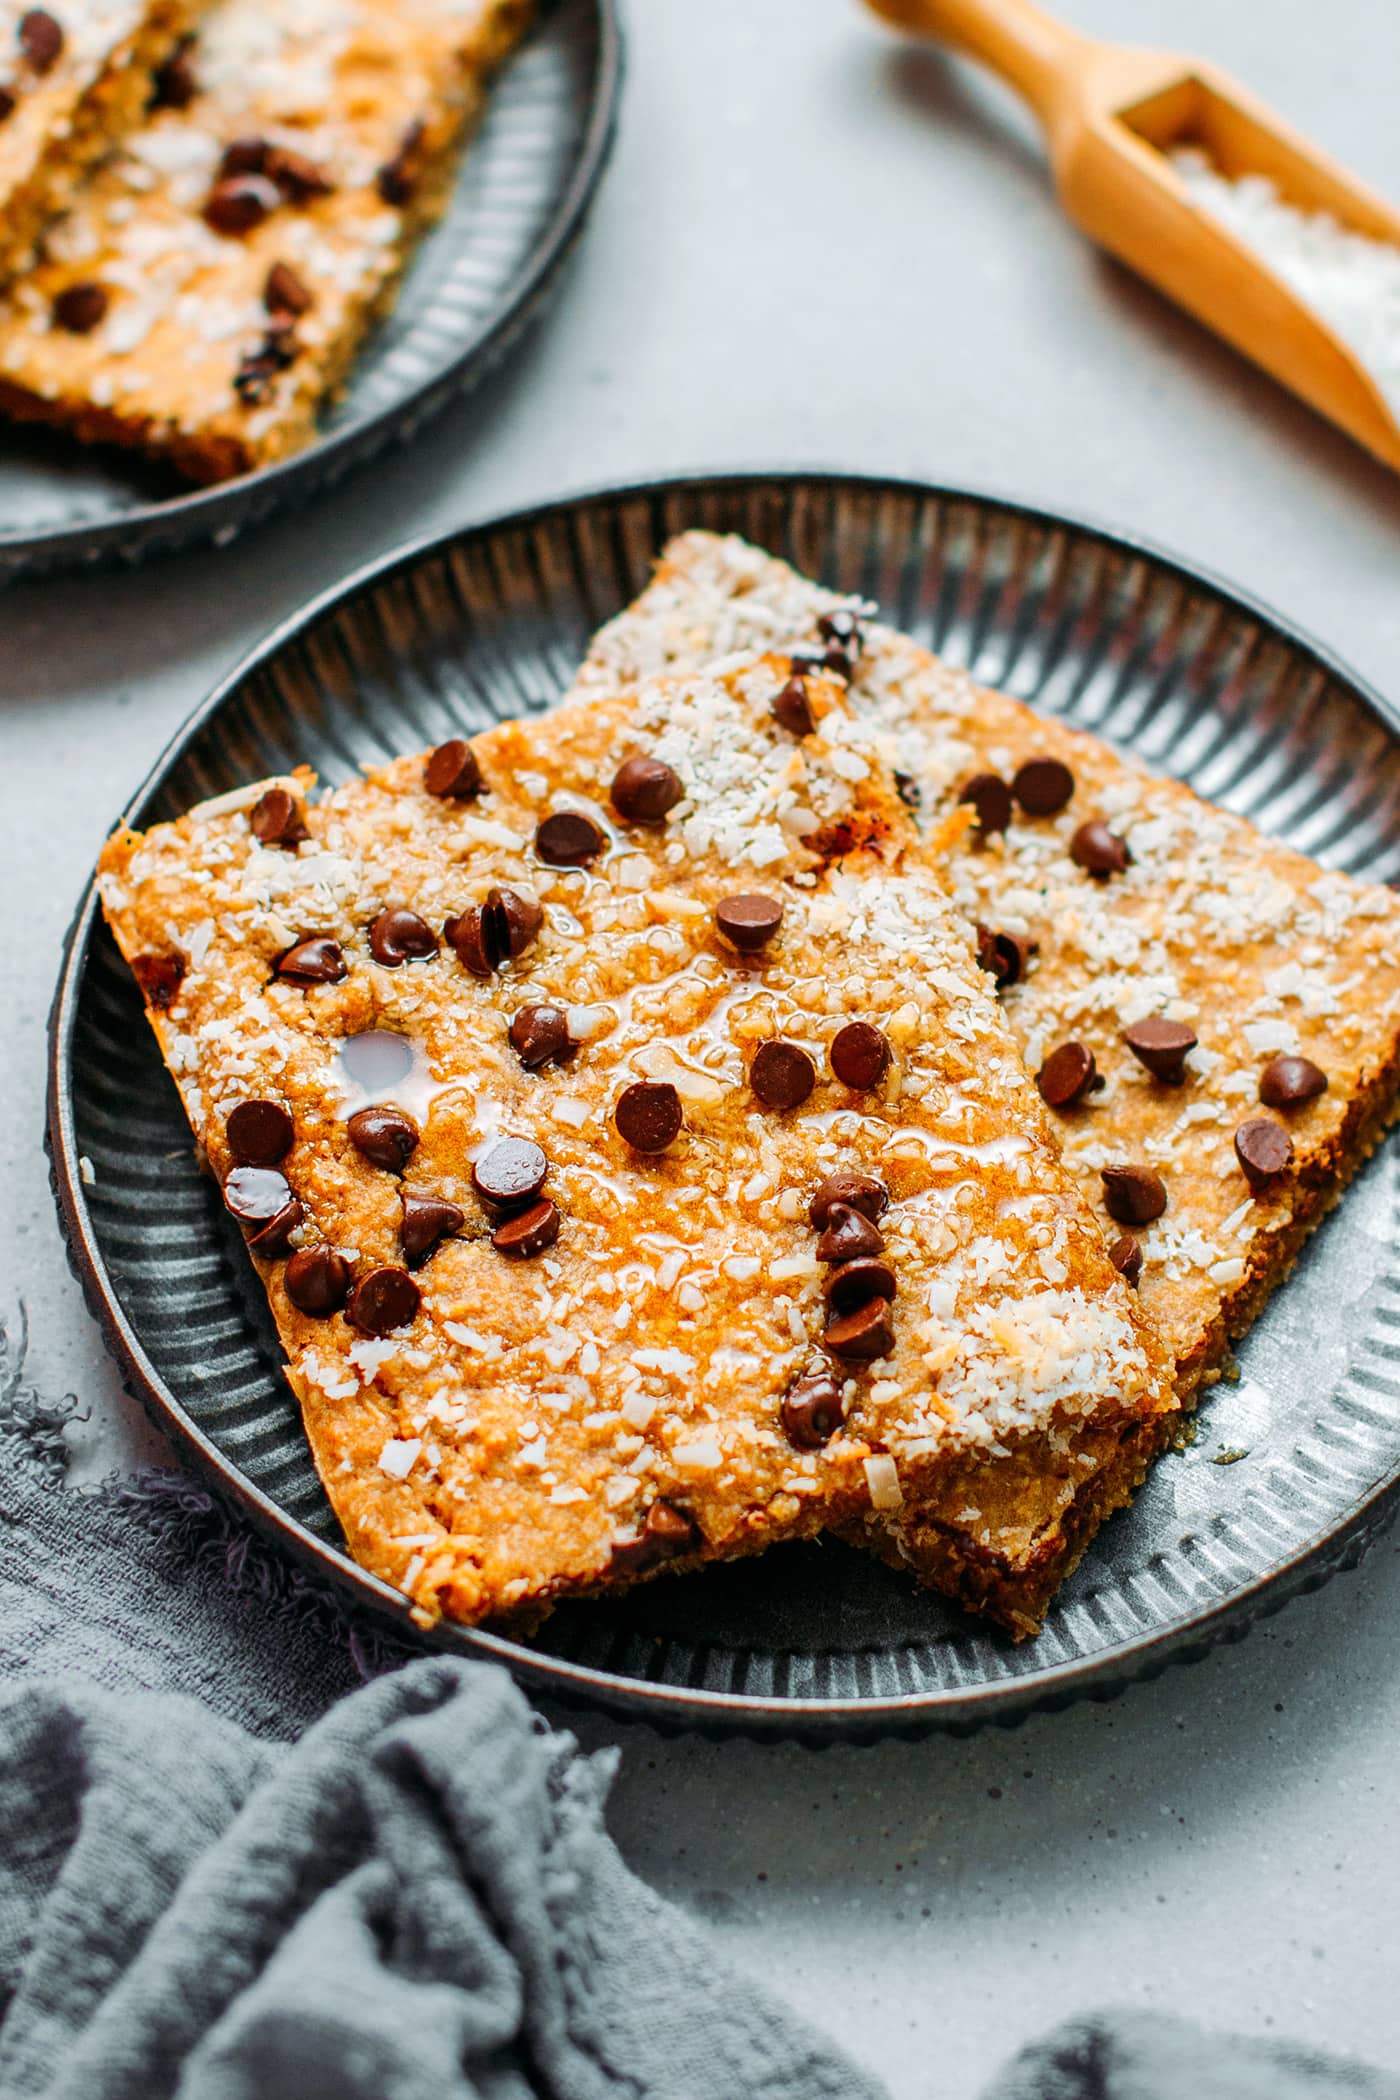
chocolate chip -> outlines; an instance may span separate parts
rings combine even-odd
[[[236,1166],[223,1181],[223,1193],[225,1204],[231,1215],[243,1226],[264,1226],[279,1214],[292,1199],[292,1192],[284,1174],[274,1167]]]
[[[542,1199],[513,1217],[508,1218],[492,1232],[491,1243],[496,1252],[518,1258],[531,1258],[544,1251],[558,1239],[561,1222],[560,1214],[553,1201]]]
[[[920,809],[922,801],[921,791],[914,776],[896,769],[893,776],[900,801],[909,809],[916,811]]]
[[[1070,768],[1060,760],[1050,757],[1040,757],[1024,761],[1013,777],[1012,794],[1028,816],[1052,816],[1066,806],[1073,797],[1075,786],[1074,776]]]
[[[298,317],[310,310],[314,303],[313,293],[294,269],[284,261],[275,261],[269,268],[264,282],[263,303],[269,313]]]
[[[1291,1138],[1283,1125],[1269,1117],[1255,1117],[1244,1122],[1235,1133],[1234,1148],[1239,1163],[1253,1192],[1257,1194],[1267,1189],[1292,1164],[1293,1148]]]
[[[815,1229],[822,1230],[830,1224],[836,1207],[846,1205],[872,1223],[877,1222],[887,1209],[890,1199],[884,1184],[876,1177],[848,1169],[838,1169],[823,1180],[810,1199],[808,1213],[810,1222]]]
[[[417,1124],[402,1110],[390,1104],[375,1104],[359,1110],[349,1118],[346,1126],[351,1142],[366,1160],[385,1171],[400,1173],[418,1145],[420,1136]]]
[[[228,237],[242,237],[264,222],[281,204],[281,193],[271,181],[260,175],[249,174],[230,177],[217,182],[204,207],[204,220],[215,232]]]
[[[884,1246],[883,1237],[874,1224],[849,1204],[839,1202],[828,1205],[828,1223],[818,1239],[815,1250],[818,1261],[828,1263],[841,1263],[882,1253]]]
[[[265,1226],[250,1235],[247,1242],[249,1250],[264,1260],[279,1260],[285,1258],[291,1250],[292,1234],[305,1220],[305,1211],[300,1201],[293,1197]]]
[[[650,1155],[662,1153],[675,1141],[683,1125],[683,1114],[679,1094],[672,1083],[643,1081],[628,1085],[619,1096],[614,1113],[614,1120],[619,1133],[633,1150]]]
[[[107,313],[110,301],[108,290],[101,284],[90,280],[68,285],[55,297],[52,307],[52,317],[55,325],[64,331],[79,335],[89,334],[99,325]]]
[[[454,737],[437,746],[430,755],[425,765],[424,786],[430,794],[441,799],[471,800],[482,791],[483,780],[479,763],[471,745],[465,738]]]
[[[13,91],[8,87],[0,84],[0,123],[11,117],[16,106],[17,99]]]
[[[388,907],[377,915],[369,930],[369,944],[372,958],[385,968],[397,968],[410,961],[431,959],[439,952],[438,940],[427,923],[416,913],[404,907]]]
[[[782,1427],[789,1440],[797,1449],[809,1451],[821,1448],[840,1427],[844,1418],[842,1384],[828,1372],[818,1369],[806,1373],[796,1381],[783,1398],[781,1409]]]
[[[771,714],[780,726],[795,737],[803,737],[813,733],[816,725],[810,706],[805,677],[791,676],[775,697],[771,705]]]
[[[1072,1040],[1058,1046],[1044,1061],[1037,1076],[1037,1085],[1042,1097],[1051,1107],[1060,1109],[1081,1101],[1087,1094],[1102,1087],[1105,1082],[1098,1073],[1093,1052],[1078,1040]]]
[[[660,1563],[696,1551],[701,1543],[701,1535],[693,1519],[663,1498],[653,1503],[639,1532],[632,1537],[614,1542],[610,1565],[618,1572],[641,1572]]]
[[[346,1307],[346,1316],[352,1324],[368,1335],[383,1336],[410,1324],[417,1314],[421,1303],[420,1289],[406,1270],[395,1266],[383,1265],[372,1269],[353,1286]]]
[[[406,1264],[410,1270],[420,1268],[431,1256],[445,1238],[457,1232],[464,1221],[464,1213],[456,1204],[425,1192],[404,1188],[401,1193],[402,1216],[400,1238]]]
[[[1125,1233],[1114,1241],[1108,1250],[1111,1263],[1124,1277],[1129,1284],[1136,1286],[1139,1282],[1143,1265],[1143,1255],[1141,1245],[1131,1233]]]
[[[602,828],[582,812],[565,811],[554,813],[541,822],[535,833],[535,851],[539,859],[550,866],[582,866],[591,863],[603,850],[607,842]]]
[[[862,625],[857,615],[845,608],[820,616],[817,629],[826,642],[825,666],[837,675],[850,679],[863,646]]]
[[[1036,943],[1018,935],[992,929],[979,922],[976,928],[977,944],[977,960],[981,968],[992,975],[999,991],[1015,984],[1024,976],[1030,957],[1035,953]]]
[[[893,1300],[897,1293],[897,1282],[894,1271],[888,1263],[876,1257],[860,1257],[833,1268],[824,1285],[824,1296],[828,1309],[833,1312],[848,1312],[874,1298]]]
[[[198,83],[190,53],[195,38],[187,35],[181,38],[171,56],[155,71],[151,108],[156,109],[165,108],[186,109],[198,93]]]
[[[830,1047],[830,1060],[833,1072],[841,1083],[855,1091],[867,1091],[879,1085],[888,1070],[891,1060],[890,1044],[880,1029],[868,1022],[858,1020],[847,1024],[839,1030]]]
[[[761,1043],[755,1053],[750,1066],[749,1079],[753,1091],[763,1106],[779,1111],[793,1110],[809,1097],[816,1083],[817,1072],[814,1060],[801,1046],[777,1037]]]
[[[306,156],[286,147],[274,145],[269,148],[266,158],[265,171],[289,202],[295,205],[303,205],[332,193],[336,186],[325,170]]]
[[[881,1297],[872,1297],[865,1304],[830,1321],[823,1334],[823,1345],[834,1355],[851,1360],[868,1361],[888,1355],[894,1344],[893,1322],[888,1304]]]
[[[185,957],[176,950],[165,954],[152,953],[140,954],[131,959],[131,967],[147,1005],[161,1011],[167,1010],[173,1003],[185,975],[187,966]]]
[[[488,977],[507,961],[517,959],[532,942],[543,923],[543,910],[534,899],[507,888],[495,887],[489,891],[485,903],[445,922],[444,935],[465,967],[477,976]]]
[[[268,789],[249,810],[250,829],[259,842],[268,846],[292,849],[309,838],[304,808],[299,799],[284,787],[275,786]]]
[[[243,352],[233,380],[234,391],[244,406],[256,406],[269,398],[275,377],[294,363],[299,350],[290,319],[280,318],[271,323],[258,343]]]
[[[1258,1092],[1260,1101],[1265,1105],[1276,1109],[1285,1110],[1304,1105],[1324,1093],[1329,1085],[1327,1075],[1317,1064],[1304,1056],[1284,1054],[1273,1058],[1261,1073]]]
[[[508,1034],[511,1045],[525,1067],[532,1070],[566,1057],[572,1047],[565,1013],[557,1007],[545,1004],[532,1004],[519,1009],[510,1023]]]
[[[976,812],[977,828],[985,837],[1005,832],[1011,820],[1012,812],[1011,791],[1005,780],[995,773],[985,772],[972,776],[959,790],[959,803],[972,805]]]
[[[479,1196],[489,1204],[502,1208],[515,1208],[527,1204],[539,1195],[548,1170],[548,1162],[542,1149],[533,1141],[511,1136],[502,1136],[491,1141],[477,1158],[472,1169],[473,1184]]]
[[[1123,1029],[1123,1039],[1140,1063],[1161,1082],[1173,1085],[1181,1084],[1186,1076],[1186,1057],[1197,1045],[1197,1036],[1189,1027],[1161,1016],[1148,1016]]]
[[[1124,872],[1132,863],[1133,857],[1126,842],[1101,820],[1094,819],[1081,824],[1072,836],[1069,855],[1076,864],[1097,878]]]
[[[392,158],[380,168],[377,178],[377,187],[381,198],[392,206],[401,207],[410,200],[421,171],[424,126],[421,120],[414,118],[402,135],[398,149]]]
[[[1133,1226],[1146,1225],[1162,1215],[1167,1205],[1166,1189],[1161,1177],[1149,1168],[1135,1165],[1123,1165],[1101,1169],[1105,1206],[1110,1216],[1122,1224]]]
[[[652,823],[659,822],[684,798],[685,790],[679,777],[670,766],[659,760],[642,755],[634,755],[623,762],[613,780],[609,796],[614,808],[623,819]]]
[[[444,925],[444,936],[464,967],[477,977],[488,978],[500,965],[504,955],[488,937],[492,929],[487,910],[481,906],[472,906],[464,913],[447,919]]]
[[[289,1259],[283,1278],[288,1297],[299,1310],[314,1318],[328,1318],[345,1304],[351,1281],[351,1268],[346,1258],[328,1247],[321,1246],[297,1251]]]
[[[20,19],[17,30],[19,44],[25,58],[36,73],[46,74],[52,67],[65,47],[65,32],[53,15],[42,9],[30,9]]]
[[[292,1118],[284,1106],[270,1099],[256,1098],[239,1102],[228,1115],[225,1126],[226,1140],[238,1164],[269,1167],[277,1165],[291,1149],[295,1136]]]
[[[736,948],[744,953],[758,952],[774,935],[783,921],[784,908],[780,899],[761,893],[738,893],[720,900],[715,909],[715,922],[720,933]]]
[[[217,179],[221,181],[235,176],[253,173],[261,174],[266,172],[269,155],[272,150],[268,141],[260,136],[243,136],[232,141],[223,149],[217,169]]]
[[[340,943],[328,937],[309,937],[296,943],[279,958],[274,971],[277,976],[294,983],[306,986],[341,982],[348,973]]]

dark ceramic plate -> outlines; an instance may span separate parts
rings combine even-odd
[[[584,498],[452,535],[379,564],[275,635],[197,711],[126,812],[139,825],[306,758],[333,782],[371,761],[552,702],[565,687],[594,627],[636,593],[666,536],[695,523],[740,531],[839,587],[876,597],[888,615],[988,682],[1112,738],[1330,864],[1384,880],[1400,876],[1400,738],[1384,704],[1274,616],[1158,554],[1102,531],[971,494],[848,478],[776,475],[681,483]],[[936,1726],[963,1728],[1113,1687],[1207,1648],[1354,1559],[1390,1512],[1400,1468],[1400,1154],[1392,1143],[1377,1155],[1241,1349],[1241,1376],[1207,1401],[1194,1447],[1164,1459],[1133,1509],[1107,1526],[1035,1641],[1015,1648],[852,1550],[808,1544],[558,1612],[529,1644],[447,1630],[443,1645],[503,1658],[530,1683],[682,1723],[773,1730],[814,1738]],[[211,1184],[196,1168],[182,1112],[143,1022],[138,998],[89,896],[78,915],[52,1017],[51,1143],[58,1194],[77,1265],[130,1385],[179,1443],[289,1549],[402,1622],[404,1600],[348,1561],[307,1452],[261,1293]]]
[[[621,81],[621,45],[614,0],[540,0],[538,24],[496,80],[481,123],[469,145],[448,213],[417,251],[392,314],[358,357],[348,390],[327,416],[317,442],[285,461],[213,488],[195,490],[138,458],[111,448],[91,448],[39,428],[0,425],[0,579],[76,564],[131,559],[215,538],[221,544],[281,508],[319,491],[387,445],[409,439],[425,418],[482,379],[507,353],[547,300],[582,230],[609,153]]]

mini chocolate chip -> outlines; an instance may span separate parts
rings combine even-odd
[[[1262,1193],[1292,1164],[1293,1143],[1285,1127],[1270,1117],[1255,1117],[1245,1121],[1236,1132],[1234,1142],[1236,1157],[1254,1194]]]
[[[1161,1177],[1151,1169],[1135,1165],[1121,1165],[1101,1169],[1105,1206],[1110,1216],[1120,1223],[1131,1226],[1146,1225],[1162,1215],[1167,1205],[1166,1189]]]
[[[264,281],[263,304],[268,313],[298,317],[309,311],[314,303],[314,295],[296,271],[284,261],[276,261],[270,266]]]
[[[985,836],[1004,833],[1012,818],[1012,800],[1010,788],[1001,776],[989,771],[972,776],[959,790],[959,803],[972,805],[976,812],[977,828]]]
[[[271,148],[267,140],[259,136],[243,136],[228,143],[223,150],[218,166],[217,179],[222,180],[244,174],[265,172]]]
[[[638,1573],[658,1564],[697,1550],[701,1543],[701,1534],[693,1519],[663,1498],[651,1504],[642,1528],[631,1537],[616,1541],[612,1547],[611,1566],[614,1571]]]
[[[831,1312],[849,1312],[874,1297],[892,1301],[897,1293],[897,1280],[891,1265],[877,1257],[859,1257],[831,1269],[823,1288],[826,1305]]]
[[[1075,788],[1074,776],[1070,768],[1060,760],[1050,757],[1038,757],[1026,761],[1019,767],[1012,781],[1012,795],[1029,816],[1047,816],[1056,814],[1071,801]]]
[[[834,1356],[858,1361],[870,1361],[887,1355],[893,1347],[894,1337],[893,1321],[888,1304],[882,1297],[872,1297],[864,1304],[831,1320],[826,1327],[823,1336],[823,1344]]]
[[[65,47],[65,33],[57,19],[45,9],[29,9],[18,22],[17,36],[24,57],[36,73],[46,74],[52,67]]]
[[[289,202],[295,205],[303,205],[332,193],[336,186],[325,170],[306,156],[286,147],[274,145],[269,148],[265,163],[266,172]]]
[[[530,1202],[539,1195],[548,1170],[548,1162],[542,1149],[533,1141],[511,1136],[502,1136],[491,1141],[477,1158],[472,1169],[472,1180],[477,1193],[486,1203],[502,1208],[518,1208]]]
[[[1098,1073],[1093,1052],[1078,1040],[1071,1040],[1055,1048],[1041,1065],[1037,1078],[1037,1085],[1043,1099],[1053,1108],[1061,1109],[1081,1101],[1088,1093],[1100,1089],[1105,1083]]]
[[[531,1004],[519,1009],[510,1022],[508,1034],[511,1045],[525,1067],[533,1070],[566,1057],[572,1047],[565,1013],[559,1008],[546,1004]]]
[[[1198,1037],[1189,1027],[1161,1016],[1147,1016],[1123,1029],[1123,1039],[1140,1063],[1159,1081],[1173,1086],[1182,1083],[1186,1076],[1186,1057],[1197,1045]]]
[[[1114,1241],[1108,1250],[1111,1263],[1124,1277],[1129,1284],[1136,1286],[1139,1282],[1143,1265],[1143,1254],[1140,1242],[1130,1233],[1125,1233]]]
[[[1101,820],[1093,819],[1081,824],[1072,836],[1069,855],[1076,864],[1095,877],[1105,877],[1124,872],[1132,863],[1133,857],[1126,842]]]
[[[291,1250],[293,1232],[305,1221],[305,1209],[294,1196],[267,1224],[249,1236],[247,1244],[251,1252],[263,1259],[272,1260],[284,1259]]]
[[[155,71],[151,108],[183,109],[188,107],[200,90],[190,53],[195,38],[187,34],[180,39],[171,56]]]
[[[831,1203],[828,1208],[828,1223],[817,1242],[815,1251],[818,1260],[825,1263],[840,1263],[880,1254],[884,1247],[883,1236],[872,1222],[847,1203]]]
[[[314,936],[299,941],[281,956],[275,967],[275,975],[288,981],[305,986],[341,982],[348,973],[340,943],[328,937]]]
[[[876,1177],[848,1169],[837,1169],[821,1182],[810,1200],[808,1212],[810,1222],[816,1230],[823,1230],[830,1224],[837,1206],[847,1206],[872,1223],[876,1223],[888,1207],[890,1199],[884,1184]]]
[[[281,193],[271,181],[261,175],[250,174],[230,177],[217,182],[205,205],[203,218],[213,231],[228,237],[242,237],[264,222],[281,204]]]
[[[432,751],[425,765],[424,784],[429,793],[441,799],[472,800],[482,792],[483,782],[480,766],[470,742],[464,738],[454,737],[441,744]]]
[[[781,1404],[781,1423],[788,1440],[798,1449],[809,1451],[821,1448],[840,1427],[844,1417],[842,1384],[827,1371],[815,1369],[802,1375],[786,1393]]]
[[[775,697],[771,705],[771,714],[780,726],[795,737],[803,737],[813,733],[816,725],[810,706],[805,676],[791,676]]]
[[[817,1072],[814,1060],[800,1045],[775,1037],[760,1044],[751,1062],[749,1076],[751,1088],[763,1106],[779,1111],[793,1110],[809,1097],[816,1083]]]
[[[603,851],[607,841],[603,828],[582,812],[563,811],[551,814],[537,827],[534,844],[537,857],[549,866],[582,866],[591,863]]]
[[[1304,1056],[1285,1054],[1273,1058],[1261,1073],[1258,1092],[1260,1101],[1271,1108],[1285,1110],[1304,1105],[1324,1093],[1328,1086],[1327,1074],[1315,1063]]]
[[[424,137],[424,125],[420,119],[414,119],[404,130],[396,154],[378,171],[377,186],[381,198],[392,206],[401,207],[410,201],[421,170],[421,149]]]
[[[366,1160],[385,1171],[400,1173],[419,1143],[420,1134],[417,1123],[398,1107],[388,1104],[375,1104],[359,1110],[349,1118],[346,1126],[351,1142]]]
[[[921,791],[914,776],[896,769],[893,775],[899,800],[908,808],[916,812],[920,809],[922,801]]]
[[[778,930],[784,915],[782,900],[762,893],[738,893],[720,900],[715,909],[715,922],[720,933],[736,948],[744,953],[752,953],[762,949]]]
[[[241,1165],[275,1167],[287,1154],[293,1145],[295,1132],[292,1117],[281,1103],[265,1098],[255,1098],[239,1102],[228,1115],[225,1126],[226,1140],[235,1159]]]
[[[291,319],[279,317],[270,323],[261,340],[243,352],[233,381],[234,391],[244,406],[255,406],[269,398],[275,377],[294,363],[299,349]]]
[[[457,1232],[464,1221],[464,1213],[456,1204],[426,1192],[404,1188],[401,1193],[402,1215],[400,1241],[407,1267],[412,1270],[423,1266],[445,1238]]]
[[[223,1193],[225,1204],[231,1215],[241,1224],[247,1226],[264,1226],[277,1216],[292,1199],[292,1192],[284,1174],[274,1167],[236,1166],[223,1181]]]
[[[369,930],[369,944],[372,958],[385,968],[397,968],[411,960],[427,960],[439,954],[439,942],[426,922],[416,913],[404,907],[389,907],[378,913]]]
[[[659,760],[643,755],[634,755],[623,762],[613,779],[609,796],[614,808],[623,819],[653,823],[662,821],[667,813],[684,799],[685,790],[679,777],[670,766]]]
[[[852,676],[863,645],[862,626],[857,615],[845,608],[821,616],[818,621],[818,631],[827,644],[824,661],[828,669],[848,679]]]
[[[101,284],[90,280],[69,285],[54,298],[51,314],[55,325],[67,332],[79,335],[91,333],[105,317],[110,302],[108,290]]]
[[[259,842],[268,846],[292,849],[309,838],[304,808],[299,799],[284,787],[275,786],[268,789],[249,810],[250,829]]]
[[[858,1020],[847,1024],[839,1030],[830,1047],[830,1060],[833,1072],[841,1083],[855,1091],[867,1091],[879,1085],[888,1070],[891,1060],[890,1045],[881,1030],[869,1022]]]
[[[176,997],[187,969],[186,958],[178,950],[163,954],[152,953],[136,955],[131,962],[131,968],[147,1005],[161,1011],[168,1009]]]
[[[679,1094],[672,1083],[643,1081],[628,1085],[619,1096],[614,1113],[614,1120],[619,1133],[633,1150],[650,1155],[662,1153],[675,1141],[683,1126],[683,1113]]]
[[[349,1291],[352,1273],[348,1260],[330,1247],[320,1246],[293,1253],[288,1261],[283,1280],[289,1299],[300,1311],[314,1318],[328,1318],[344,1305]]]
[[[410,1324],[417,1314],[421,1303],[420,1288],[404,1269],[396,1266],[382,1265],[372,1269],[356,1283],[350,1293],[346,1307],[346,1318],[368,1336],[383,1336]]]
[[[517,1258],[531,1258],[544,1251],[558,1239],[561,1223],[560,1213],[552,1200],[542,1199],[501,1223],[491,1235],[491,1244],[496,1251]]]
[[[981,968],[991,974],[999,991],[1014,985],[1024,976],[1030,958],[1035,952],[1037,944],[1021,936],[993,929],[979,922],[976,928],[977,944],[977,960]]]

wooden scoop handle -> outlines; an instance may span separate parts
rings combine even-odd
[[[1048,124],[1078,91],[1085,63],[1096,48],[1093,41],[1054,19],[1030,0],[867,0],[874,11],[892,25],[939,40],[985,63],[1017,90]]]

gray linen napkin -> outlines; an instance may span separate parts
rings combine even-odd
[[[1120,2012],[1080,2017],[1026,2048],[993,2083],[983,2100],[1400,2100],[1400,2080],[1356,2063],[1312,2052],[1298,2044],[1203,2031],[1183,2021],[1154,2014]]]

